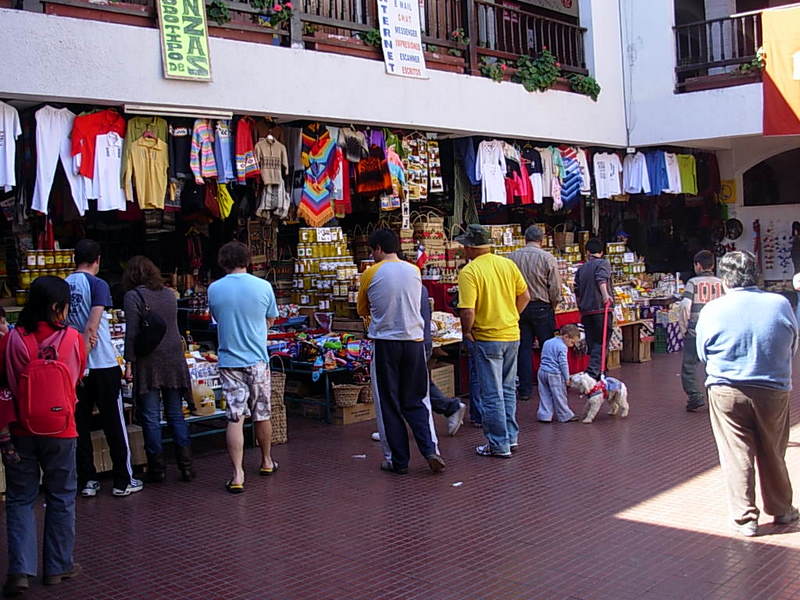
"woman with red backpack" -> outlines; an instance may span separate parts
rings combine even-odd
[[[4,379],[12,397],[0,411],[0,429],[10,425],[11,441],[16,452],[3,452],[6,474],[6,507],[8,558],[8,577],[3,589],[4,596],[16,596],[29,588],[28,577],[37,574],[37,528],[34,507],[39,493],[40,475],[46,498],[43,557],[44,585],[53,585],[77,575],[81,568],[73,560],[75,532],[75,507],[77,490],[75,405],[77,401],[75,389],[86,367],[86,347],[81,334],[65,325],[70,299],[70,286],[57,276],[38,277],[31,285],[28,301],[20,314],[16,328],[0,340],[0,379]]]

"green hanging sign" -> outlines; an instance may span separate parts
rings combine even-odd
[[[209,51],[208,31],[204,0],[156,0],[161,41],[164,78],[171,79],[202,81],[211,81],[211,67]]]

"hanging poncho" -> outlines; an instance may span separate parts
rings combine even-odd
[[[328,131],[324,130],[313,142],[303,133],[304,158],[307,162],[307,167],[305,171],[304,185],[297,216],[304,219],[309,226],[314,227],[322,226],[334,217],[333,200],[334,183],[333,178],[335,173],[336,145]],[[306,141],[311,143],[306,152]]]

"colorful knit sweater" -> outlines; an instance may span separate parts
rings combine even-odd
[[[298,209],[298,216],[306,221],[309,226],[314,227],[322,226],[334,217],[333,197],[336,168],[336,145],[326,128],[322,128],[312,136],[307,136],[304,128],[302,141],[303,145],[303,160],[307,163],[305,174],[303,191]]]
[[[211,126],[211,121],[207,119],[196,119],[194,126],[190,162],[191,169],[195,176],[195,180],[197,184],[204,184],[204,178],[213,177],[217,177],[218,173],[214,153],[214,139],[213,130]]]

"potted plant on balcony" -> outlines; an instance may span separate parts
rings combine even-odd
[[[244,5],[226,0],[213,0],[206,5],[206,12],[209,23],[209,35],[242,41],[280,45],[282,39],[281,30],[285,31],[288,21],[291,16],[292,4],[290,0],[249,0],[249,8]]]
[[[449,40],[456,43],[458,47],[453,47],[445,49],[431,44],[425,44],[424,52],[425,56],[426,66],[433,69],[459,73],[465,73],[465,49],[469,43],[469,39],[466,35],[463,28],[459,28],[450,33]]]
[[[678,90],[688,92],[723,88],[760,82],[762,78],[762,72],[766,65],[767,56],[763,48],[759,48],[751,60],[730,71],[688,78],[683,82],[678,84]]]

